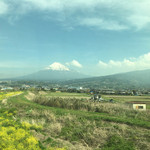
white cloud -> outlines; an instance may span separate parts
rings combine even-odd
[[[83,18],[79,20],[80,24],[80,25],[85,26],[96,27],[100,29],[109,30],[123,30],[128,28],[127,26],[119,24],[118,22],[110,20],[108,21],[109,20],[105,20],[101,18]]]
[[[98,64],[100,67],[105,67],[103,68],[107,67],[107,63],[104,62],[100,60]]]
[[[0,1],[0,15],[2,15],[6,13],[7,13],[8,9],[8,8],[7,4],[2,1]]]
[[[63,2],[59,0],[37,0],[39,1],[35,0],[25,0],[23,1],[31,5],[32,7],[33,8],[42,10],[57,11],[61,11],[64,7],[64,2]]]
[[[17,15],[28,13],[32,12],[30,11],[46,12],[41,14],[46,14],[46,16],[50,16],[49,18],[55,19],[68,27],[72,27],[83,26],[92,27],[96,29],[109,30],[118,30],[133,29],[133,28],[137,30],[148,28],[148,26],[150,22],[150,1],[148,0],[127,0],[125,1],[117,0],[65,0],[1,0],[0,3],[0,14],[4,14],[5,13],[9,10],[9,17],[13,15]],[[55,13],[55,18],[54,16]]]
[[[131,24],[137,28],[137,30],[139,30],[143,28],[149,23],[150,23],[150,16],[146,16],[136,15],[132,15],[134,16],[129,16],[128,21],[130,21]]]
[[[136,70],[149,69],[150,69],[150,53],[146,53],[148,54],[145,54],[137,58],[133,58],[125,59],[121,61],[117,61],[111,60],[107,63],[100,60],[98,64],[99,68],[103,69],[108,70],[109,73],[113,73],[124,72]]]
[[[67,63],[66,63],[69,67],[70,65],[75,67],[82,68],[82,65],[76,60],[72,60],[71,62]]]

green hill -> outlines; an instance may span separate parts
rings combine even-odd
[[[142,89],[144,88],[149,89],[150,87],[150,70],[144,70],[140,71],[136,71],[124,73],[117,74],[105,76],[96,77],[73,80],[70,80],[62,83],[65,84],[66,84],[70,86],[81,86],[89,88],[99,88],[122,89]]]

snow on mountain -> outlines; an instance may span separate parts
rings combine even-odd
[[[47,67],[46,70],[50,70],[61,71],[69,71],[71,70],[67,67],[57,62],[54,62],[54,63]]]

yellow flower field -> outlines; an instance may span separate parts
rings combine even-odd
[[[11,118],[7,118],[7,116],[12,116],[12,112],[10,115],[8,112],[3,112],[5,113],[1,113],[0,120],[0,149],[7,150],[32,150],[37,149],[35,150],[40,150],[39,144],[37,139],[31,135],[28,129],[24,128],[24,125],[18,123]]]
[[[24,92],[18,91],[14,91],[16,92],[6,92],[8,93],[2,92],[0,94],[0,100],[1,100],[14,96],[22,94]]]
[[[33,125],[25,122],[19,123],[12,119],[11,117],[13,113],[8,113],[8,111],[7,111],[3,113],[0,113],[1,117],[0,115],[0,149],[5,150],[41,150],[38,140],[31,134],[30,135],[29,129],[33,127],[34,128],[38,129],[43,127]],[[48,150],[66,150],[63,148],[48,148]],[[6,117],[10,116],[9,117],[9,118]]]
[[[30,130],[42,130],[43,127],[35,124],[31,124],[27,122],[22,122],[18,120],[14,119],[14,117],[17,112],[16,110],[10,109],[6,109],[1,107],[1,104],[0,106],[0,150],[41,150],[40,144],[38,140],[30,133]],[[0,93],[0,100],[1,100],[14,96],[24,93],[22,92],[10,92],[6,93]],[[53,148],[49,147],[51,148],[47,148],[47,150],[66,150],[63,148]]]

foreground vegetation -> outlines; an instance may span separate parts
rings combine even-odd
[[[0,112],[3,122],[7,121],[14,122],[8,124],[4,123],[0,125],[0,136],[2,136],[2,129],[6,128],[3,134],[4,135],[3,139],[4,139],[10,136],[12,139],[16,137],[15,133],[26,133],[24,137],[26,140],[31,138],[35,140],[34,145],[25,145],[22,140],[18,138],[20,143],[26,148],[31,149],[52,149],[61,148],[70,150],[92,150],[90,149],[99,150],[99,149],[106,150],[138,150],[142,149],[146,150],[150,149],[150,125],[149,121],[150,115],[150,111],[141,112],[132,110],[128,105],[117,103],[102,103],[94,102],[81,98],[82,99],[65,97],[62,98],[47,96],[51,94],[36,93],[32,92],[32,99],[29,99],[30,91],[25,93],[14,97],[9,98],[6,103],[1,103],[1,110]],[[16,140],[11,140],[15,143],[7,142],[13,145],[18,145]],[[29,148],[29,146],[34,146],[37,148]],[[13,129],[11,130],[8,129],[13,127]],[[1,142],[0,145],[1,145],[5,142]],[[16,149],[20,149],[17,146]]]
[[[0,104],[0,145],[0,149],[5,150],[38,150],[45,149],[42,145],[37,139],[30,131],[36,131],[40,132],[41,131],[43,127],[39,125],[32,123],[32,124],[28,122],[24,121],[21,121],[20,118],[17,118],[15,117],[17,113],[17,108],[15,107],[13,108],[8,106],[6,100],[8,99],[2,99],[3,98],[9,98],[22,94],[22,92],[8,92],[2,93],[1,91],[1,96],[1,100],[3,100]],[[57,150],[65,150],[63,149],[49,147],[46,149],[52,150],[56,149]],[[3,101],[5,100],[5,104]]]
[[[12,116],[17,112],[11,109],[10,108],[8,112],[6,109],[1,109],[0,116],[0,139],[1,137],[0,144],[0,149],[5,150],[11,150],[16,149],[20,150],[22,149],[26,150],[33,149],[39,150],[40,149],[39,144],[36,138],[31,135],[28,129],[32,128],[36,129],[40,128],[38,126],[34,126],[24,122],[25,123],[21,123],[16,121],[12,119]]]

